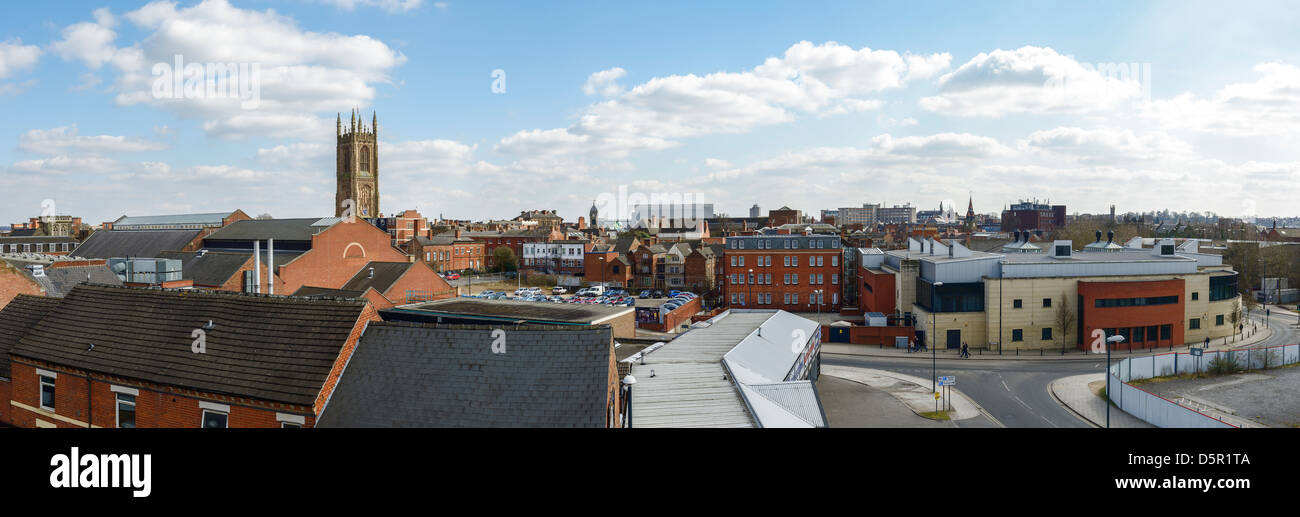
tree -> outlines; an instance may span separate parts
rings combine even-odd
[[[517,259],[513,249],[507,246],[499,246],[493,250],[493,259],[497,269],[501,271],[516,271],[518,267]]]
[[[1075,312],[1068,307],[1066,295],[1062,294],[1056,310],[1056,327],[1060,330],[1063,341],[1063,347],[1068,343],[1069,335],[1074,329],[1076,318]]]
[[[1238,330],[1238,326],[1243,319],[1242,306],[1240,302],[1234,304],[1229,314],[1229,319],[1232,325],[1234,340]]]

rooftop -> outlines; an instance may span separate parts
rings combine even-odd
[[[464,297],[459,297],[399,306],[382,312],[397,312],[409,314],[436,316],[443,315],[509,322],[521,322],[537,324],[596,324],[606,322],[616,317],[634,312],[633,308],[596,305],[542,303],[512,300],[494,300]]]
[[[783,311],[747,311],[733,310],[700,324],[672,341],[645,354],[645,364],[633,363],[632,374],[637,380],[633,396],[634,427],[807,427],[826,424],[814,389],[809,381],[784,382],[797,358],[807,350],[792,351],[787,337],[800,328],[809,339],[816,335],[816,323]]]
[[[319,427],[606,427],[612,329],[605,327],[520,326],[507,330],[506,353],[493,353],[495,326],[429,325],[389,322],[369,325],[319,420]]]

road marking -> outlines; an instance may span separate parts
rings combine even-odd
[[[1005,390],[1009,392],[1011,391],[1005,381],[1006,380],[1001,380],[1002,384]]]
[[[1016,400],[1023,405],[1023,406],[1032,411],[1032,407],[1030,406],[1017,396],[1014,396],[1015,401]]]
[[[1041,417],[1055,428],[1059,428],[1059,426],[1046,417],[1041,415],[1039,416]]]
[[[1094,368],[1099,368],[1101,367],[1101,363],[1098,363],[1094,365]]]

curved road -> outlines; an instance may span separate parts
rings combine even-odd
[[[939,359],[937,375],[957,375],[957,389],[983,407],[987,413],[1007,427],[1033,427],[1042,428],[1091,427],[1087,423],[1059,404],[1047,391],[1054,380],[1079,374],[1104,372],[1106,360],[1093,357],[1088,359],[1042,360],[977,360]],[[928,379],[933,375],[931,359],[865,357],[835,354],[823,354],[823,364],[880,369],[902,373]],[[1300,335],[1295,326],[1298,318],[1274,313],[1269,319],[1274,332],[1272,336],[1253,346],[1269,346],[1296,343]],[[1252,318],[1262,322],[1262,314]],[[1113,359],[1128,356],[1119,353]]]

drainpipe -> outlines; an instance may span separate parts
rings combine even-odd
[[[274,238],[268,240],[268,249],[267,253],[268,259],[268,270],[267,277],[268,293],[274,295],[274,276],[275,272],[274,263]]]
[[[255,269],[254,292],[261,294],[261,261],[260,240],[254,240],[254,261]]]

